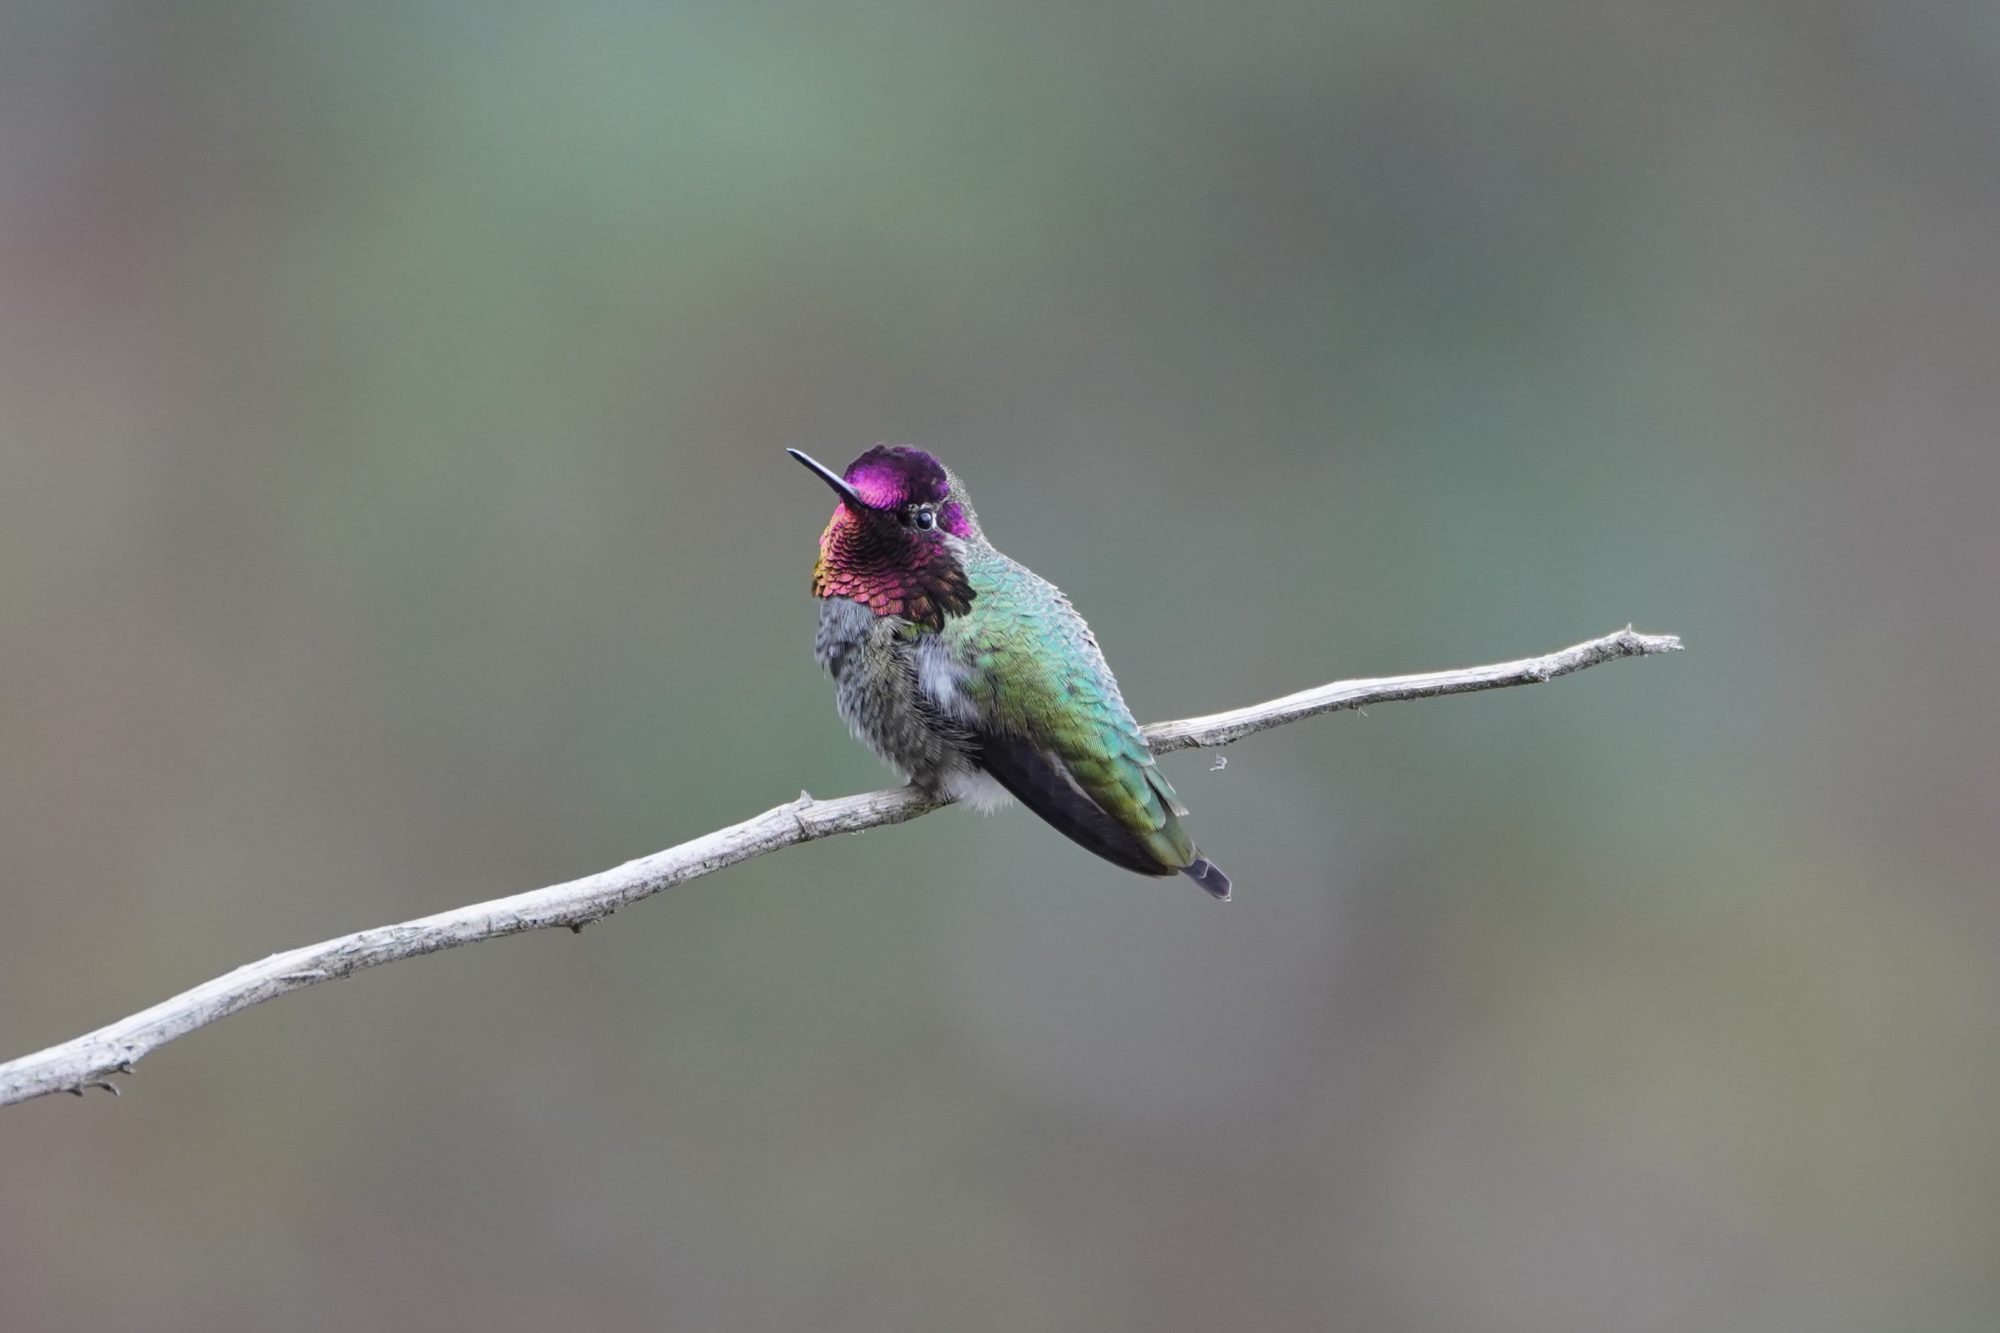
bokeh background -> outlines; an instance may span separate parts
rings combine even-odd
[[[118,1100],[53,1098],[0,1112],[0,1325],[9,1329],[1620,1330],[1988,1330],[2000,1323],[2000,708],[2000,442],[2000,20],[1964,0],[978,4],[171,4],[11,3],[0,24],[0,1056],[36,1050],[273,950],[591,872],[789,799],[883,785],[811,663],[807,572],[830,497],[780,452],[800,445],[837,464],[878,440],[926,443],[962,472],[997,543],[1063,585],[1091,618],[1142,718],[1204,713],[1324,681],[1532,654],[1628,623],[1685,635],[1691,651],[1525,690],[1347,714],[1165,762],[1240,894],[1231,906],[1098,864],[1024,816],[957,813],[755,860],[600,925],[425,958],[282,1000],[160,1051]]]

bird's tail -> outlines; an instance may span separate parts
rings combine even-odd
[[[1181,871],[1217,900],[1227,901],[1231,898],[1232,881],[1215,863],[1205,857],[1198,857]]]
[[[1228,900],[1232,882],[1215,864],[1197,854],[1179,825],[1177,815],[1184,812],[1163,777],[1150,767],[1145,770],[1145,780],[1159,797],[1160,824],[1144,834],[1092,799],[1053,754],[1033,744],[1002,736],[984,735],[977,739],[976,763],[1022,803],[1070,839],[1121,868],[1150,876],[1171,877],[1177,870],[1191,878],[1217,900]]]

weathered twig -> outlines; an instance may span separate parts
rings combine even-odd
[[[906,787],[824,800],[801,797],[748,820],[586,878],[345,936],[270,956],[80,1037],[0,1065],[0,1106],[56,1092],[109,1088],[112,1074],[129,1074],[138,1060],[174,1039],[273,997],[401,959],[537,929],[582,926],[656,893],[764,853],[824,837],[903,822],[937,809],[939,804]],[[1145,733],[1156,752],[1226,745],[1251,734],[1313,715],[1379,703],[1542,682],[1614,659],[1666,653],[1682,647],[1676,636],[1639,634],[1627,629],[1537,658],[1419,675],[1339,682],[1226,713],[1149,725]]]

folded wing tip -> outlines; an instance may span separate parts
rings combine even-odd
[[[1232,893],[1232,881],[1215,863],[1205,857],[1197,857],[1192,863],[1182,869],[1182,873],[1192,879],[1214,898],[1219,901],[1230,901]]]

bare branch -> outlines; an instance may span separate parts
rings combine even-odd
[[[1678,636],[1639,634],[1628,628],[1539,657],[1482,666],[1394,677],[1337,682],[1224,713],[1147,725],[1145,733],[1154,753],[1223,746],[1262,731],[1324,713],[1357,709],[1375,704],[1432,697],[1549,681],[1611,660],[1679,651],[1682,646]]]
[[[58,1092],[116,1088],[110,1080],[165,1043],[271,998],[393,961],[528,931],[558,927],[580,928],[629,904],[764,853],[816,839],[908,821],[940,806],[906,786],[827,800],[801,797],[745,821],[588,877],[301,947],[251,963],[83,1036],[0,1065],[0,1106]],[[1223,746],[1257,732],[1315,715],[1380,703],[1543,682],[1614,659],[1659,654],[1681,649],[1677,636],[1637,634],[1630,628],[1540,657],[1449,671],[1335,683],[1226,713],[1149,725],[1144,731],[1156,752]]]

